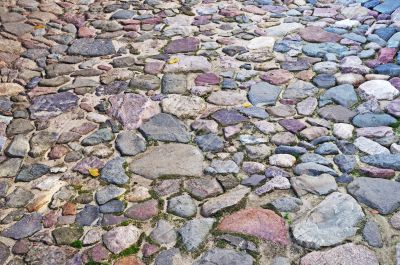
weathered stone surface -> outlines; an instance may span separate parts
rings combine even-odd
[[[362,245],[356,245],[353,243],[349,243],[342,245],[338,246],[329,250],[321,251],[315,251],[308,254],[301,258],[300,265],[315,265],[322,264],[326,265],[343,264],[348,264],[361,265],[365,264],[378,265],[379,262],[374,252],[366,247]],[[320,261],[323,260],[323,263]]]
[[[285,245],[288,243],[286,226],[284,220],[279,216],[270,210],[253,208],[255,209],[248,208],[234,213],[223,218],[217,228],[218,230],[223,232],[238,233],[254,236],[264,240]]]
[[[379,211],[382,214],[389,214],[397,210],[400,206],[400,198],[399,194],[395,191],[400,187],[400,183],[389,180],[372,178],[363,177],[359,177],[349,184],[347,188],[349,193],[356,198],[359,202]]]
[[[292,225],[293,235],[298,243],[306,247],[316,249],[327,246],[332,246],[342,242],[348,238],[356,234],[357,230],[357,224],[364,218],[364,214],[361,208],[357,203],[355,199],[348,195],[337,192],[334,192],[326,197],[324,200],[299,220]]]
[[[68,53],[72,55],[81,55],[85,56],[94,57],[108,55],[115,54],[116,52],[114,45],[110,39],[99,39],[81,38],[83,39],[78,39],[74,41],[68,50]]]
[[[129,247],[137,242],[140,236],[140,230],[136,227],[132,225],[130,225],[126,226],[116,227],[107,232],[103,235],[103,240],[104,244],[112,253],[117,254]]]
[[[49,95],[45,95],[37,97],[33,101],[33,103],[30,107],[31,117],[34,119],[45,119],[51,117],[57,116],[67,111],[69,111],[77,107],[78,98],[75,94],[68,92],[63,92]]]
[[[198,177],[202,175],[203,167],[203,156],[199,149],[191,145],[179,144],[167,144],[159,146],[148,148],[148,150],[142,154],[137,155],[129,164],[129,167],[132,172],[150,179],[155,179],[164,176],[187,176]]]
[[[131,130],[136,129],[141,126],[143,122],[149,119],[160,111],[158,105],[154,102],[146,97],[141,95],[130,93],[125,94],[120,94],[113,96],[109,98],[111,105],[110,109],[108,111],[108,115],[116,119],[123,124],[126,129]]]
[[[237,252],[233,250],[223,249],[217,248],[213,248],[202,255],[193,265],[206,265],[210,264],[229,265],[252,265],[253,263],[253,258],[248,254],[243,253],[241,252]]]
[[[16,240],[28,237],[32,235],[42,229],[42,225],[41,223],[42,217],[40,214],[36,213],[31,213],[33,214],[28,214],[23,216],[21,220],[20,220],[10,227],[2,231],[1,235],[5,237],[16,239]]]

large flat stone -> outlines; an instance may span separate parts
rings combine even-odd
[[[114,54],[116,53],[116,51],[111,39],[96,39],[86,38],[82,38],[80,39],[76,39],[72,44],[68,50],[68,53],[72,55],[80,55],[92,57],[102,56]]]
[[[150,179],[155,179],[164,176],[187,176],[198,177],[202,175],[203,167],[203,160],[204,158],[202,152],[197,148],[191,145],[181,144],[166,144],[164,145],[157,146],[150,148],[145,152],[136,156],[129,164],[130,171],[134,173]]]

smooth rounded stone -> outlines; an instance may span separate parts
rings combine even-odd
[[[163,113],[159,113],[151,118],[150,120],[144,123],[139,129],[144,135],[147,139],[152,140],[156,140],[168,142],[177,142],[186,143],[190,141],[191,136],[188,132],[184,124],[178,119],[172,115]]]
[[[328,89],[320,98],[319,104],[322,106],[332,103],[338,104],[347,108],[349,108],[356,104],[358,101],[357,95],[355,91],[353,86],[348,84],[343,84],[345,85],[341,85]]]
[[[238,204],[250,191],[250,189],[246,187],[240,186],[238,186],[238,187],[227,192],[217,197],[211,198],[209,199],[202,205],[201,210],[201,214],[202,216],[207,217],[214,215],[220,212],[229,207],[231,207]]]
[[[222,218],[222,219],[216,229],[221,232],[236,233],[247,235],[254,236],[268,242],[279,243],[277,244],[285,245],[288,243],[287,232],[283,218],[272,211],[267,209],[255,208],[250,208],[246,209],[243,209]],[[238,220],[242,220],[239,223]]]
[[[42,225],[41,223],[42,219],[42,215],[38,213],[34,213],[30,214],[27,214],[23,216],[21,220],[17,221],[16,223],[9,227],[3,230],[1,234],[4,237],[11,238],[16,240],[28,237],[34,234],[42,229]]]
[[[298,114],[308,116],[312,114],[315,110],[318,104],[318,102],[316,98],[312,97],[309,97],[305,99],[298,103],[296,107]]]
[[[248,96],[250,101],[253,105],[258,107],[263,106],[270,106],[275,105],[276,101],[278,98],[281,92],[281,88],[277,86],[272,85],[266,82],[260,82],[251,86]]]
[[[118,135],[115,142],[116,149],[124,156],[134,156],[146,150],[146,141],[140,134],[136,134],[133,132],[128,131],[124,131],[119,134]]]
[[[128,182],[129,178],[126,173],[124,165],[125,161],[122,157],[117,157],[107,162],[101,171],[100,179],[107,182],[111,184],[122,185]]]
[[[79,55],[91,57],[103,56],[108,55],[115,54],[116,52],[115,48],[111,39],[98,39],[84,38],[80,38],[82,39],[78,39],[74,40],[68,50],[68,54],[73,55]]]
[[[355,156],[340,154],[338,155],[336,155],[333,160],[334,160],[335,163],[339,168],[341,172],[348,173],[354,170],[357,165],[357,161],[355,157]]]
[[[200,179],[190,179],[184,182],[184,187],[187,192],[192,196],[197,199],[202,200],[209,198],[214,197],[223,193],[222,187],[221,186],[218,181],[214,178],[202,178]]]
[[[288,146],[280,145],[275,149],[275,153],[278,154],[290,154],[295,156],[298,155],[304,154],[308,151],[304,148],[299,146]]]
[[[91,205],[85,205],[85,206],[76,216],[76,217],[75,221],[77,225],[82,226],[91,226],[99,217],[99,207]]]
[[[351,119],[357,114],[355,112],[347,108],[340,105],[329,105],[318,110],[318,114],[323,118],[330,121],[342,123],[350,123]]]
[[[306,163],[301,163],[295,166],[294,169],[294,173],[297,175],[303,175],[318,176],[325,173],[329,174],[336,177],[337,173],[332,169],[326,166],[322,165],[313,162],[310,162]]]
[[[400,94],[400,91],[395,88],[389,81],[383,80],[371,80],[361,84],[358,89],[361,91],[361,95],[365,97],[365,98],[372,97],[373,97],[379,100],[392,100]]]
[[[295,32],[305,27],[302,24],[298,23],[283,23],[281,24],[276,26],[270,27],[265,30],[265,34],[268,36],[275,37],[283,37],[288,34]]]
[[[88,231],[84,236],[82,240],[82,243],[85,245],[90,245],[98,242],[101,240],[103,232],[105,231],[98,227],[97,228],[93,228]]]
[[[207,107],[206,103],[203,98],[195,96],[185,96],[179,95],[173,94],[175,95],[170,95],[162,100],[161,104],[162,106],[163,112],[172,114],[180,118],[194,118],[199,116],[205,111]]]
[[[216,248],[212,248],[203,254],[198,260],[193,263],[193,265],[208,265],[212,264],[225,265],[252,265],[254,264],[252,256],[243,252],[238,252],[233,250],[227,249]],[[155,265],[161,265],[160,263]]]
[[[322,73],[323,74],[316,75],[312,80],[314,84],[318,87],[325,88],[329,88],[335,86],[336,82],[336,77],[330,74]]]
[[[162,93],[167,94],[184,94],[188,92],[187,87],[187,76],[184,74],[179,74],[168,73],[164,74],[161,80],[161,89]]]
[[[241,183],[239,184],[250,187],[254,187],[258,186],[267,179],[265,175],[260,175],[254,174],[249,177],[244,179],[243,179]]]
[[[308,56],[313,57],[319,57],[323,58],[326,54],[331,53],[338,55],[340,55],[348,51],[347,47],[336,43],[330,42],[326,42],[322,43],[309,43],[303,46],[303,53]]]
[[[137,203],[136,203],[126,210],[125,215],[127,217],[140,221],[144,221],[148,220],[157,215],[159,211],[158,206],[158,201],[153,199],[152,200],[148,200],[143,202]]]
[[[317,249],[328,246],[332,246],[342,242],[348,238],[354,236],[357,231],[357,224],[365,217],[361,207],[357,204],[356,200],[349,195],[337,192],[334,192],[326,197],[322,202],[312,209],[304,216],[293,224],[292,225],[293,236],[298,243],[303,246],[308,248]]]
[[[179,176],[188,176],[197,177],[202,176],[203,166],[203,155],[199,149],[191,145],[179,144],[168,144],[149,148],[145,152],[136,156],[129,164],[129,169],[134,173],[150,179],[155,179],[164,176],[172,175]]]
[[[303,196],[308,193],[319,195],[326,195],[333,192],[337,190],[337,185],[334,177],[330,175],[326,174],[322,174],[318,176],[313,176],[303,175],[296,177],[291,178],[291,184],[293,188],[298,196]]]
[[[90,146],[97,145],[102,143],[106,143],[111,141],[114,139],[114,135],[111,129],[109,128],[104,128],[96,131],[91,134],[83,139],[80,143],[84,146]]]
[[[296,212],[300,210],[301,206],[303,204],[302,200],[297,198],[293,197],[284,196],[276,199],[270,203],[279,211],[282,212]]]
[[[271,116],[276,117],[290,117],[296,115],[296,111],[294,106],[288,105],[279,105],[277,106],[269,107],[268,106],[267,111]]]
[[[338,72],[338,64],[334,62],[326,61],[328,62],[319,62],[313,65],[313,70],[318,74],[330,74],[332,75]]]
[[[126,189],[117,187],[118,186],[113,185],[109,185],[97,191],[95,195],[96,200],[99,205],[104,204],[109,201],[118,197],[125,193]]]
[[[217,105],[224,106],[235,106],[240,105],[247,102],[247,100],[246,93],[233,91],[225,91],[221,90],[223,91],[213,91],[207,99],[207,102]]]
[[[377,167],[382,168],[386,168],[396,170],[400,170],[400,155],[398,154],[375,154],[377,155],[374,155],[364,156],[359,159],[364,163]]]
[[[320,145],[316,148],[314,152],[317,154],[324,155],[334,155],[339,153],[339,150],[337,146],[332,142],[328,142]]]
[[[310,26],[300,30],[300,35],[302,39],[308,42],[316,43],[320,43],[331,42],[335,43],[340,41],[342,37],[340,35],[326,31],[322,28],[320,27]]]
[[[248,42],[247,47],[249,49],[272,49],[275,43],[275,39],[274,37],[266,36],[260,36],[262,37],[258,37],[254,38]]]
[[[342,123],[335,123],[333,126],[333,135],[339,138],[340,139],[351,139],[353,136],[354,126],[350,124]]]
[[[197,212],[197,207],[195,202],[188,194],[184,194],[170,199],[168,201],[167,212],[171,213],[180,217],[186,218],[194,216]]]
[[[380,153],[385,154],[390,154],[390,152],[389,150],[378,143],[367,138],[363,137],[359,137],[354,141],[354,145],[361,151],[369,155],[380,154]]]
[[[79,229],[80,228],[66,227],[59,227],[61,228],[57,228],[52,231],[52,235],[55,239],[56,245],[69,245],[73,243],[74,241],[79,240],[83,233],[83,230]]]
[[[172,248],[170,249],[164,250],[159,253],[155,259],[154,264],[155,265],[162,265],[167,264],[176,265],[183,264],[184,260],[184,258],[182,257],[180,252],[178,248]]]
[[[274,166],[283,167],[292,167],[296,162],[296,158],[293,156],[289,154],[276,154],[269,157],[269,164]]]
[[[294,82],[289,84],[285,90],[282,97],[285,99],[305,99],[305,98],[313,96],[318,92],[318,88],[313,85],[312,83],[301,80],[297,80]]]
[[[42,164],[33,164],[29,166],[23,166],[22,170],[19,173],[16,177],[16,181],[20,181],[27,182],[37,179],[50,172],[50,168],[46,165]]]
[[[111,251],[112,253],[117,254],[134,244],[138,241],[140,236],[141,232],[137,227],[132,225],[127,225],[129,226],[124,226],[116,227],[107,232],[103,236],[103,242],[107,249]]]
[[[375,73],[379,74],[388,75],[392,77],[396,77],[400,76],[400,66],[395,64],[381,64],[374,68]]]
[[[300,134],[303,137],[309,140],[310,141],[320,137],[328,134],[328,130],[326,128],[322,127],[318,127],[312,126],[314,127],[309,127],[301,131]]]
[[[178,231],[182,239],[182,242],[185,249],[190,252],[197,250],[200,246],[205,240],[211,229],[216,219],[210,218],[200,218],[194,219],[189,221],[182,226]]]
[[[140,75],[135,75],[131,81],[129,83],[129,87],[130,89],[134,89],[147,90],[145,91],[151,90],[155,90],[159,89],[161,82],[159,78],[157,76],[144,74],[138,74]]]
[[[6,131],[6,135],[9,136],[13,136],[19,134],[26,134],[34,130],[35,128],[29,120],[23,119],[13,119],[9,124],[7,127]]]
[[[174,59],[178,60],[178,62],[173,64],[166,64],[166,65],[164,69],[164,73],[177,73],[198,72],[210,72],[212,66],[210,62],[208,62],[207,58],[202,56],[189,56],[181,54],[180,54],[173,56],[173,60]]]
[[[200,42],[197,38],[191,37],[187,37],[189,38],[185,38],[173,40],[164,48],[164,52],[168,54],[184,53],[193,52],[197,50],[199,48]]]
[[[353,118],[352,123],[357,127],[374,127],[385,126],[389,126],[392,124],[396,123],[396,119],[393,117],[387,114],[363,113],[365,114],[359,114],[357,115]]]
[[[15,136],[10,144],[7,148],[6,153],[8,156],[15,157],[20,157],[22,158],[27,155],[30,148],[29,143],[29,139],[25,136],[21,134]]]
[[[389,214],[397,210],[400,206],[400,198],[399,194],[394,191],[400,187],[400,183],[393,181],[384,179],[361,177],[357,178],[347,186],[348,192],[353,196],[360,202],[376,210],[381,214]]]
[[[391,115],[395,117],[400,118],[400,99],[397,99],[392,101],[387,105],[386,106],[387,112]]]
[[[218,152],[222,151],[224,147],[224,143],[222,138],[212,133],[211,133],[203,135],[199,136],[198,135],[195,139],[196,144],[198,145],[203,152]]]
[[[108,109],[107,114],[116,119],[123,125],[125,129],[132,130],[136,129],[142,125],[143,121],[150,119],[151,117],[160,112],[159,107],[157,103],[152,101],[147,97],[142,95],[130,93],[122,93],[110,97],[109,100],[112,106]]]
[[[165,220],[161,219],[163,220],[158,221],[156,226],[152,231],[150,234],[150,238],[154,241],[159,244],[168,244],[173,243],[175,242],[177,238],[177,234],[173,225]]]
[[[322,260],[324,261],[323,265],[347,264],[358,265],[370,264],[371,265],[378,265],[379,262],[374,252],[365,246],[361,245],[356,245],[353,243],[348,243],[333,248],[328,250],[320,251],[314,251],[308,254],[301,258],[300,265],[320,265]]]

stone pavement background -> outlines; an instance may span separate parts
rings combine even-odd
[[[172,1],[150,0],[75,0],[63,1],[41,0],[2,0],[0,6],[0,264],[81,265],[111,264],[120,265],[291,265],[400,265],[400,64],[400,0],[250,0],[242,1],[192,0]]]

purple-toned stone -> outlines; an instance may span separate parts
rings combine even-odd
[[[395,56],[397,52],[397,49],[395,48],[381,48],[378,55],[378,61],[382,64],[390,63],[393,62]]]
[[[389,81],[396,89],[400,90],[400,77],[395,77],[389,80]]]
[[[305,125],[302,121],[294,119],[287,119],[283,120],[280,120],[279,123],[282,126],[287,130],[290,132],[295,133],[304,129],[305,127],[306,129],[306,123]]]
[[[220,81],[220,80],[219,76],[218,76],[213,73],[205,73],[198,75],[195,80],[195,84],[199,86],[210,85],[218,85]]]
[[[137,203],[128,208],[125,213],[125,216],[133,219],[141,221],[145,221],[157,215],[159,210],[158,209],[158,201],[156,200],[148,200],[148,201]]]
[[[220,124],[224,126],[234,125],[248,120],[249,119],[245,116],[239,113],[238,111],[234,110],[221,109],[213,113],[211,116],[214,119]]]
[[[392,101],[386,106],[387,112],[393,116],[398,117],[400,117],[400,99],[397,99]]]
[[[389,179],[395,176],[395,171],[392,169],[387,169],[379,168],[371,166],[363,166],[365,167],[361,167],[360,170],[362,174],[368,177],[381,178]]]
[[[282,169],[274,166],[270,166],[272,167],[267,168],[265,172],[265,176],[269,178],[280,177],[284,177],[289,178],[291,177],[289,173]]]
[[[32,235],[43,228],[41,223],[42,217],[40,214],[36,213],[31,213],[33,214],[28,214],[23,216],[22,219],[11,226],[5,229],[0,235],[4,237],[16,239],[16,240],[28,237]]]
[[[73,169],[73,170],[85,175],[89,174],[89,171],[88,170],[92,168],[96,169],[100,169],[104,167],[104,162],[94,156],[89,157],[85,158],[78,163],[76,165]]]
[[[191,37],[187,37],[189,38],[185,38],[174,40],[173,40],[165,47],[164,52],[168,54],[185,53],[189,52],[193,52],[197,50],[199,48],[200,42],[197,38]]]
[[[74,94],[70,92],[61,92],[61,93],[39,96],[33,99],[32,105],[29,108],[31,115],[31,119],[43,119],[57,116],[63,113],[71,110],[77,107],[77,105],[79,98]]]
[[[116,81],[106,85],[102,85],[96,88],[96,95],[100,96],[103,95],[113,95],[118,94],[124,91],[128,88],[128,82],[122,81]]]

